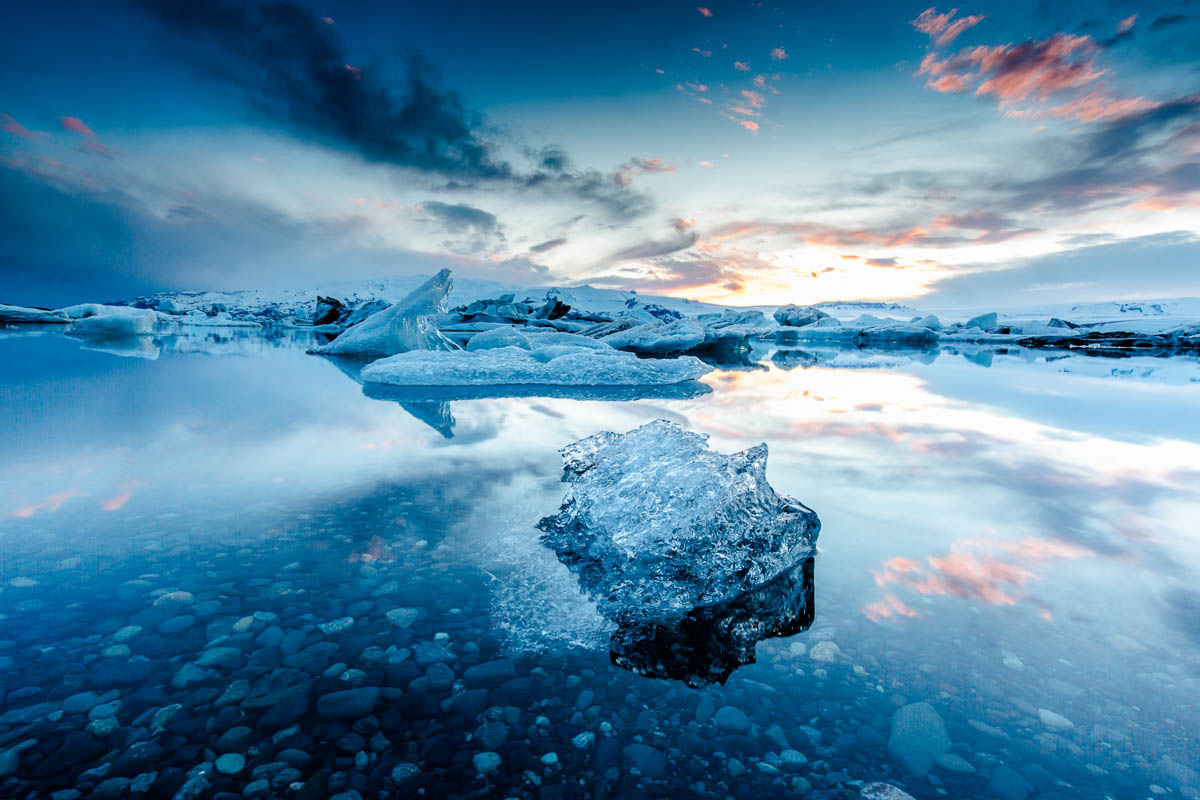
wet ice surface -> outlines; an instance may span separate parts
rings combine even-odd
[[[538,521],[545,543],[571,568],[604,615],[618,623],[680,616],[696,606],[725,602],[769,581],[814,551],[820,523],[815,513],[793,498],[779,496],[765,479],[767,449],[764,443],[730,455],[711,451],[705,437],[667,420],[656,420],[625,433],[603,431],[560,449],[571,485],[559,511]]]
[[[781,796],[859,797],[861,786],[883,780],[919,797],[1197,797],[1200,606],[1195,520],[1200,509],[1200,369],[1194,359],[1118,359],[973,349],[936,354],[766,347],[749,364],[705,376],[712,392],[601,401],[570,396],[370,398],[333,363],[302,354],[314,342],[218,334],[88,350],[57,333],[0,337],[0,443],[0,797],[66,797],[361,796],[582,796]],[[811,567],[812,617],[779,618],[803,632],[760,640],[754,661],[701,688],[628,670],[648,658],[580,593],[578,580],[538,541],[537,520],[558,508],[564,490],[557,448],[600,430],[624,431],[661,417],[710,435],[713,449],[728,453],[768,441],[770,484],[821,514],[820,551]],[[699,619],[658,664],[675,677],[734,652]]]

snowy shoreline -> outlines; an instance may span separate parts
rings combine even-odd
[[[356,358],[370,364],[360,378],[368,384],[415,388],[454,387],[459,394],[473,387],[507,387],[507,394],[523,394],[535,387],[651,387],[693,381],[712,369],[700,362],[733,363],[756,346],[771,342],[782,348],[858,350],[895,349],[928,351],[960,346],[1009,347],[1120,356],[1132,355],[1166,357],[1200,352],[1200,299],[1075,304],[1003,312],[969,309],[925,309],[893,302],[830,302],[804,306],[742,308],[590,287],[518,289],[488,282],[451,280],[448,269],[429,279],[401,278],[338,284],[320,291],[163,293],[112,304],[82,304],[57,310],[0,305],[0,328],[52,328],[89,343],[109,346],[194,330],[242,329],[248,333],[304,328],[330,340],[312,351],[323,356]]]

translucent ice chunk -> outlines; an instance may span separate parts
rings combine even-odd
[[[371,363],[361,373],[364,381],[402,386],[500,386],[523,385],[609,386],[637,386],[668,385],[696,379],[713,369],[696,358],[688,356],[672,359],[640,359],[633,354],[607,348],[595,349],[573,345],[552,345],[530,350],[513,347],[501,347],[476,351],[415,351],[403,353]]]
[[[430,315],[446,311],[447,296],[452,286],[450,270],[444,269],[399,302],[373,314],[349,329],[329,344],[316,348],[313,352],[324,355],[346,356],[363,359],[381,358],[402,352],[420,350],[452,350],[458,347],[440,334],[429,319]]]
[[[672,422],[657,420],[625,434],[604,432],[562,448],[563,463],[574,480],[558,512],[539,521],[544,541],[574,571],[603,614],[621,623],[682,614],[699,605],[729,600],[772,579],[812,552],[821,525],[816,513],[793,498],[778,495],[765,478],[767,451],[765,443],[729,456],[709,450],[706,435],[693,433]]]

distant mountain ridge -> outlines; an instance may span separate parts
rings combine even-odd
[[[319,296],[332,296],[352,307],[373,300],[397,302],[427,279],[428,274],[333,282],[307,289],[164,292],[149,294],[116,303],[154,309],[171,300],[177,312],[209,311],[214,305],[228,310],[233,315],[280,319],[310,319]],[[823,301],[812,305],[834,316],[849,319],[866,312],[887,312],[899,318],[910,318],[934,311],[947,319],[965,319],[982,311],[998,311],[1003,318],[1066,316],[1082,321],[1113,320],[1154,317],[1200,318],[1200,297],[1055,304],[1015,309],[999,305],[989,308],[924,309],[892,301]],[[755,308],[770,316],[779,305],[747,305],[721,304],[584,285],[571,287],[523,286],[456,276],[449,300],[451,307],[512,293],[515,299],[542,302],[551,296],[579,310],[610,314],[634,307],[655,305],[690,316],[721,311],[726,308]]]
[[[148,308],[159,308],[170,300],[180,312],[195,310],[207,311],[216,305],[236,316],[251,316],[284,319],[311,317],[319,296],[333,297],[351,306],[374,300],[397,302],[427,279],[427,274],[330,283],[317,288],[294,290],[242,290],[154,293],[122,301],[117,304]],[[689,315],[720,311],[728,306],[705,303],[689,299],[641,294],[637,292],[598,288],[588,285],[573,287],[523,287],[476,279],[454,277],[449,299],[450,307],[465,305],[473,301],[511,294],[518,300],[529,299],[540,302],[552,296],[573,307],[594,312],[616,312],[637,306],[655,305]]]

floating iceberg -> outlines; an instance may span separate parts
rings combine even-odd
[[[662,356],[687,352],[705,344],[706,332],[704,327],[693,319],[682,319],[664,325],[658,322],[639,325],[605,336],[600,340],[611,347],[640,354]]]
[[[938,332],[920,322],[906,322],[864,314],[853,320],[843,323],[832,317],[825,317],[799,328],[790,327],[779,330],[775,338],[780,341],[806,341],[846,347],[877,347],[884,346],[914,348],[927,348],[937,344],[939,337]]]
[[[765,315],[758,309],[748,309],[736,310],[726,308],[721,314],[711,313],[698,315],[696,320],[710,328],[722,328],[732,326],[747,326],[762,327],[768,325]]]
[[[365,359],[381,358],[410,351],[451,350],[458,348],[438,332],[427,317],[446,311],[448,294],[452,286],[450,270],[444,269],[397,303],[373,314],[349,329],[329,344],[316,348],[312,352],[323,355],[346,356]]]
[[[516,347],[529,350],[550,346],[567,345],[599,350],[610,350],[609,345],[586,336],[551,329],[535,328],[522,331],[510,326],[500,326],[473,335],[467,343],[466,349],[471,352],[502,347]]]
[[[673,384],[697,379],[713,369],[696,358],[688,356],[668,360],[639,358],[635,355],[602,346],[598,348],[573,344],[550,344],[530,350],[509,346],[473,351],[414,350],[379,360],[364,368],[361,374],[364,381],[403,386],[499,386],[522,385],[586,386],[648,386]]]
[[[725,602],[771,580],[813,552],[820,526],[817,514],[795,499],[778,495],[765,478],[766,444],[727,456],[708,449],[707,436],[693,433],[672,422],[657,420],[625,434],[602,432],[561,449],[565,469],[574,480],[558,512],[539,521],[544,541],[579,578],[582,588],[592,597],[601,613],[622,625],[675,619],[700,605]]]
[[[125,306],[114,306],[91,303],[68,306],[60,310],[72,320],[71,333],[77,335],[95,339],[116,339],[153,334],[159,316],[156,311]]]
[[[799,306],[790,304],[781,307],[773,313],[774,319],[782,326],[801,327],[815,323],[822,319],[830,318],[830,315],[814,307],[808,306]]]
[[[0,304],[0,324],[11,323],[60,323],[69,323],[70,319],[62,311],[53,311]]]
[[[471,352],[502,347],[515,347],[527,350],[532,349],[532,345],[527,337],[510,326],[503,326],[483,331],[472,336],[465,348]]]

